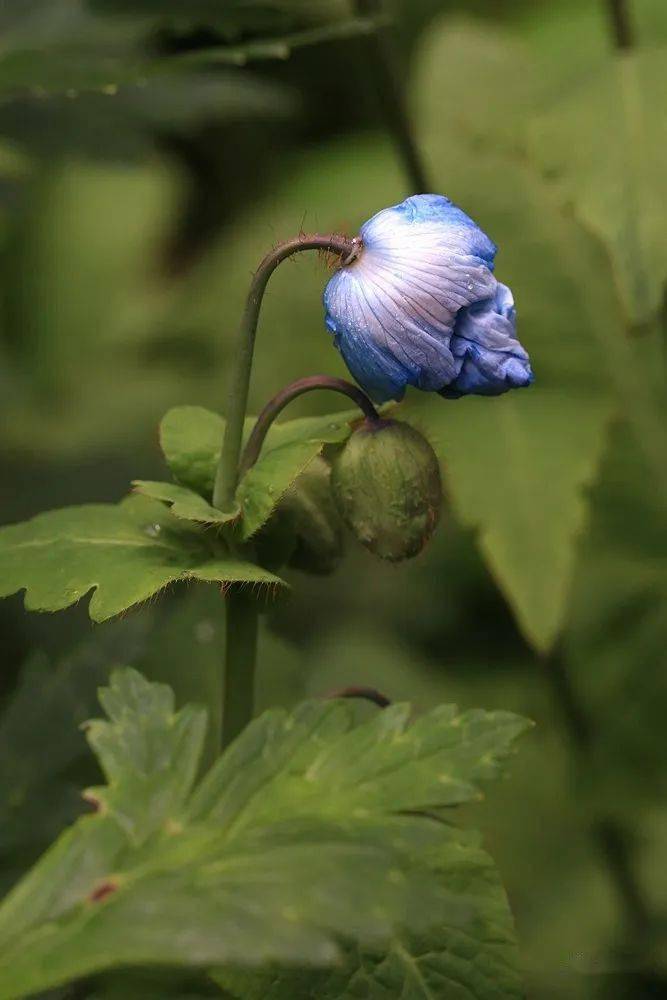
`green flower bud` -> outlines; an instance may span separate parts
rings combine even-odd
[[[442,485],[438,460],[431,446],[420,433],[408,424],[392,420],[367,421],[356,429],[332,463],[331,484],[334,497],[343,519],[361,543],[377,556],[392,561],[400,561],[418,555],[432,535],[439,519],[442,502]]]

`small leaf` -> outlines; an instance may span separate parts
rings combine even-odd
[[[444,923],[463,952],[463,962],[480,950],[480,975],[489,967],[493,950],[505,945],[506,927],[472,949],[466,943],[481,921],[471,908],[460,866],[467,864],[460,831],[425,816],[402,814],[410,805],[418,810],[478,796],[477,780],[489,776],[527,722],[506,713],[469,712],[460,717],[453,708],[441,707],[409,726],[407,706],[397,706],[366,723],[356,723],[349,703],[332,701],[304,703],[291,715],[275,709],[255,720],[228,749],[190,797],[203,733],[203,713],[192,706],[175,713],[171,692],[128,669],[116,671],[101,698],[110,719],[89,724],[88,739],[99,757],[109,785],[92,793],[101,808],[70,827],[0,905],[0,1000],[10,1000],[116,966],[157,964],[207,967],[224,964],[253,968],[270,961],[326,966],[341,962],[341,938],[376,952],[394,938],[400,924],[410,926],[413,935],[437,934]],[[498,890],[491,877],[491,898]]]
[[[137,492],[143,495],[169,504],[171,512],[177,518],[201,523],[214,524],[224,524],[234,520],[238,515],[238,511],[229,512],[225,513],[213,507],[204,500],[198,493],[174,483],[136,480],[132,484]]]
[[[162,419],[160,426],[160,444],[167,463],[177,482],[210,499],[212,495],[216,469],[220,454],[225,425],[224,419],[216,413],[199,406],[179,406],[169,410]]]
[[[241,533],[244,540],[250,537],[262,527],[287,491],[316,456],[320,454],[324,444],[342,444],[350,435],[352,422],[359,419],[359,410],[345,413],[296,420],[272,425],[259,458],[242,479],[237,490],[237,498],[242,511]]]
[[[143,497],[134,496],[117,505],[91,505],[67,508],[41,514],[30,521],[0,528],[0,597],[25,589],[25,605],[28,610],[56,611],[70,606],[94,589],[90,604],[90,616],[95,621],[101,621],[149,598],[169,584],[178,580],[198,579],[209,582],[282,585],[279,578],[257,566],[238,557],[231,557],[219,540],[184,522],[172,517],[162,505]]]

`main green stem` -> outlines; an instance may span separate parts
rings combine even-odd
[[[338,254],[343,262],[353,260],[362,246],[358,239],[336,234],[302,235],[280,244],[263,259],[253,277],[241,323],[229,390],[226,414],[226,427],[213,492],[213,505],[223,511],[232,510],[239,476],[239,462],[242,444],[243,428],[246,414],[257,327],[263,296],[270,277],[280,263],[295,253],[306,250],[316,250]]]
[[[263,295],[271,274],[281,262],[296,252],[311,249],[339,254],[342,263],[352,261],[361,248],[361,240],[334,234],[302,235],[280,244],[263,259],[252,280],[241,323],[229,390],[226,414],[226,424],[213,492],[213,504],[222,511],[232,510],[240,472],[239,466],[257,328]],[[255,664],[257,655],[258,608],[251,592],[232,586],[226,597],[226,644],[223,681],[222,742],[224,748],[247,726],[253,715]]]

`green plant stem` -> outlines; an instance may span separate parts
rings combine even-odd
[[[383,0],[356,0],[356,7],[360,16],[379,19],[379,27],[366,41],[370,67],[387,129],[393,140],[410,187],[410,194],[427,193],[431,190],[425,165],[415,137],[406,104],[404,82],[405,72],[400,63],[392,26],[383,26]]]
[[[258,606],[251,593],[239,588],[232,587],[226,595],[226,637],[225,668],[222,697],[222,722],[221,727],[223,748],[229,745],[244,728],[252,718],[254,702],[254,682],[257,648],[258,622]]]
[[[629,835],[614,816],[595,816],[590,825],[590,832],[604,866],[614,887],[623,911],[626,923],[634,941],[640,945],[652,923],[650,911],[636,875]],[[557,649],[542,659],[545,673],[579,767],[584,771],[589,768],[595,739],[593,724],[574,687],[561,651]]]
[[[231,510],[238,481],[240,457],[244,422],[246,414],[257,327],[262,300],[269,278],[278,265],[294,253],[311,249],[338,254],[344,262],[354,259],[361,247],[361,240],[336,234],[313,234],[300,236],[280,244],[263,259],[252,280],[239,332],[235,359],[233,365],[226,412],[226,427],[213,491],[213,505],[223,511]]]
[[[373,404],[366,394],[357,386],[343,379],[322,375],[314,375],[297,380],[285,387],[269,401],[259,415],[242,455],[240,466],[240,477],[256,463],[267,434],[273,422],[286,406],[295,399],[308,392],[319,390],[327,390],[341,393],[354,401],[370,423],[380,423],[380,418]]]
[[[617,49],[626,51],[634,47],[635,40],[627,0],[606,0],[610,23],[615,45]]]

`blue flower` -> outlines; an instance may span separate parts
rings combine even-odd
[[[400,204],[380,211],[362,226],[360,234],[363,245],[357,257],[334,273],[324,292],[326,323],[354,378],[377,402],[402,398],[407,384],[454,399],[467,394],[494,395],[529,384],[533,380],[528,355],[516,338],[514,302],[510,290],[492,275],[497,247],[464,212],[443,196],[427,194],[410,197]]]

